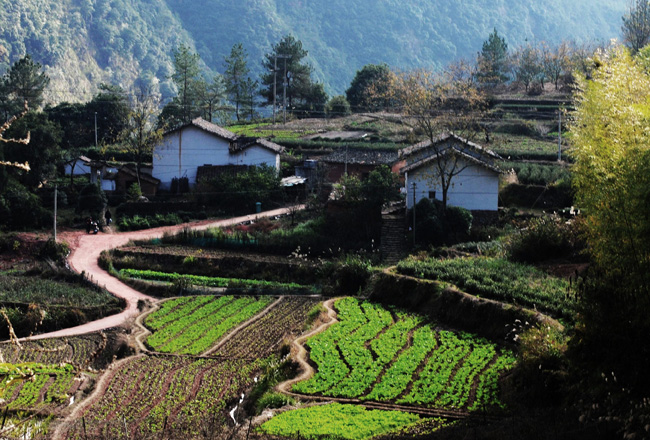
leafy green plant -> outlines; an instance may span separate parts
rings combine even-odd
[[[514,359],[508,351],[501,350],[488,341],[466,333],[457,334],[447,331],[435,331],[432,325],[423,323],[421,319],[398,311],[391,313],[379,305],[368,302],[361,303],[353,298],[345,298],[335,303],[339,321],[322,333],[310,338],[307,342],[310,352],[310,360],[317,365],[318,371],[312,378],[294,385],[293,392],[312,394],[440,407],[467,408],[476,404],[477,397],[472,397],[472,393],[482,398],[481,407],[502,407],[498,397],[498,378],[500,373],[513,365]],[[499,365],[487,378],[483,378],[484,373],[493,362]],[[480,390],[474,385],[480,382]]]
[[[282,413],[269,420],[260,427],[260,431],[267,434],[293,437],[298,436],[309,439],[316,439],[324,437],[351,440],[365,440],[381,434],[386,434],[412,425],[421,421],[420,416],[404,412],[393,411],[367,410],[361,406],[333,404],[309,407]]]
[[[568,281],[548,275],[541,271],[530,266],[511,262],[503,259],[484,257],[473,257],[442,260],[431,258],[422,260],[410,259],[402,261],[398,265],[399,273],[425,279],[430,279],[453,283],[462,290],[468,293],[526,307],[545,311],[554,315],[567,318],[573,318],[576,305],[575,300],[567,296]]]

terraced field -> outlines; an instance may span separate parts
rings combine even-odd
[[[304,331],[306,320],[320,300],[306,297],[259,297],[199,296],[174,298],[161,303],[159,309],[147,316],[144,323],[151,332],[145,343],[160,354],[143,354],[125,359],[112,366],[98,383],[94,394],[77,408],[72,416],[58,427],[56,438],[81,440],[118,438],[159,439],[210,439],[227,438],[236,432],[243,436],[242,425],[236,425],[234,419],[241,420],[241,398],[265,374],[278,365],[280,348]],[[342,298],[335,303],[338,322],[307,341],[310,360],[317,368],[315,376],[294,385],[293,392],[336,400],[345,398],[384,410],[337,404],[283,413],[251,432],[252,438],[274,435],[284,438],[330,436],[349,439],[368,439],[377,435],[411,427],[433,420],[404,411],[409,408],[421,408],[420,412],[438,408],[469,412],[476,409],[500,408],[498,378],[515,362],[511,353],[483,339],[439,329],[419,316],[351,298]],[[37,379],[30,386],[42,389],[45,385],[65,387],[64,375],[59,379]],[[40,347],[47,347],[54,342],[43,342]],[[435,419],[438,427],[447,422]]]
[[[502,407],[498,394],[498,377],[514,365],[514,355],[485,340],[463,332],[459,334],[439,329],[417,317],[398,312],[393,313],[378,305],[349,298],[338,300],[336,306],[340,322],[308,341],[311,361],[317,365],[317,372],[312,378],[294,385],[293,391],[299,393],[419,406],[439,408],[470,410]]]
[[[37,341],[24,341],[19,344],[9,342],[0,344],[0,357],[3,361],[0,365],[0,398],[2,413],[1,438],[50,438],[46,435],[50,430],[50,423],[70,406],[75,400],[83,394],[82,390],[88,386],[97,375],[96,370],[104,368],[113,361],[114,352],[120,345],[121,332],[116,331],[57,339],[45,339]]]
[[[233,358],[263,358],[268,356],[279,349],[281,345],[287,343],[301,332],[310,310],[319,303],[319,299],[305,298],[284,298],[281,302],[264,315],[256,322],[237,333],[210,354]]]
[[[178,439],[217,438],[235,428],[230,412],[237,406],[240,396],[255,383],[255,379],[272,364],[278,364],[276,353],[284,338],[301,332],[308,313],[319,300],[304,298],[284,298],[279,301],[274,298],[200,296],[175,298],[164,302],[158,310],[147,317],[146,325],[154,332],[149,339],[164,341],[160,346],[169,349],[172,356],[139,356],[125,360],[107,375],[99,385],[96,395],[61,429],[60,438],[73,439],[100,438],[155,438]],[[228,336],[240,324],[277,301],[275,306],[232,335]],[[195,354],[204,351],[205,346],[214,347],[213,358],[196,359]],[[200,340],[201,349],[192,351],[188,347],[196,347]],[[170,337],[153,339],[163,332]]]
[[[214,346],[216,342],[234,327],[259,313],[276,300],[271,297],[262,297],[258,299],[254,297],[212,296],[199,296],[197,297],[183,297],[170,301],[165,302],[161,308],[147,317],[144,324],[154,333],[145,340],[147,345],[157,352],[196,355],[200,354]]]

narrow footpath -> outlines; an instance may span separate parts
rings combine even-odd
[[[106,288],[110,293],[119,298],[123,298],[127,304],[125,310],[118,314],[110,316],[78,326],[33,336],[22,340],[33,340],[57,337],[66,337],[79,335],[119,326],[138,314],[137,304],[139,300],[157,301],[157,299],[143,294],[118,280],[99,267],[98,259],[102,251],[125,245],[131,240],[143,240],[156,238],[161,236],[165,233],[175,233],[189,227],[195,230],[203,230],[214,227],[222,227],[256,220],[260,218],[277,216],[287,214],[296,207],[287,207],[249,215],[220,220],[208,220],[145,230],[120,233],[100,233],[96,235],[87,235],[84,231],[64,232],[58,236],[58,241],[65,241],[71,246],[71,252],[68,261],[72,269],[78,273],[83,273],[91,280],[98,285]],[[299,205],[297,209],[304,209],[304,205]]]

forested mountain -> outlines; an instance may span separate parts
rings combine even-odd
[[[223,0],[0,0],[0,66],[2,70],[27,52],[44,65],[52,80],[48,99],[55,101],[87,101],[100,82],[120,83],[127,88],[138,77],[160,85],[164,97],[173,93],[170,83],[172,49],[183,43],[193,46],[211,72],[223,72],[223,59],[235,43],[242,42],[249,55],[249,65],[255,77],[261,72],[263,55],[284,35],[291,34],[303,42],[314,70],[314,79],[323,82],[330,94],[343,93],[356,71],[366,64],[384,62],[395,68],[440,67],[455,59],[474,56],[491,31],[496,28],[511,47],[544,40],[552,44],[562,39],[582,41],[605,41],[620,36],[621,17],[626,10],[627,0],[549,0],[542,2],[531,0],[506,1],[502,0],[242,0],[235,2]]]

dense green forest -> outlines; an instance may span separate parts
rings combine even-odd
[[[491,31],[496,27],[512,48],[531,42],[547,41],[554,44],[564,39],[580,41],[605,41],[619,36],[622,16],[626,9],[627,1],[584,0],[535,2],[531,0],[515,2],[476,0],[467,1],[381,0],[348,1],[336,0],[248,0],[237,2],[214,0],[28,0],[16,1],[0,0],[0,70],[4,70],[26,53],[42,64],[52,79],[48,101],[88,101],[101,82],[119,84],[127,89],[138,77],[158,86],[164,98],[173,95],[175,91],[169,77],[172,72],[172,50],[183,43],[195,48],[204,63],[207,75],[224,70],[223,60],[235,43],[241,42],[249,55],[251,73],[257,77],[261,74],[263,57],[282,36],[291,34],[302,41],[309,54],[307,60],[314,68],[314,79],[323,84],[330,95],[343,93],[357,70],[369,63],[385,63],[399,69],[418,67],[436,68],[462,57],[473,58]]]

